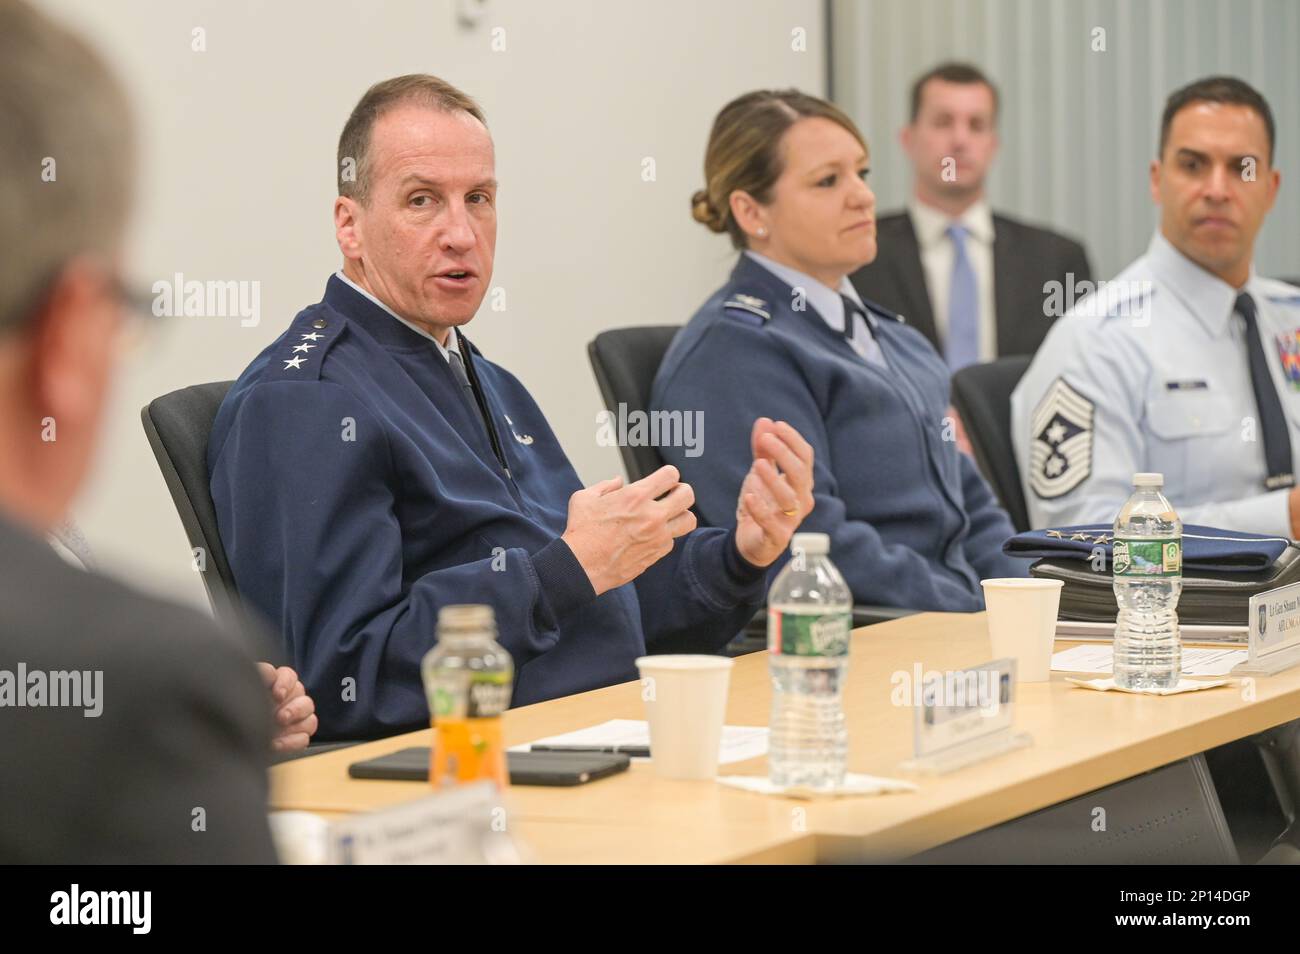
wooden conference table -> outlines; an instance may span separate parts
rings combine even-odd
[[[992,654],[984,614],[925,613],[854,631],[844,703],[850,743],[849,771],[914,780],[919,791],[862,798],[808,801],[757,795],[708,782],[659,779],[650,763],[634,763],[628,772],[576,788],[512,787],[506,800],[510,829],[542,863],[633,863],[810,862],[898,859],[1300,717],[1300,669],[1254,679],[1253,700],[1237,685],[1168,697],[1089,691],[1066,683],[1064,674],[1018,687],[1015,728],[1033,735],[1034,745],[943,775],[908,775],[898,766],[913,753],[913,708],[892,703],[896,672],[953,670],[988,662]],[[388,806],[428,794],[422,783],[349,779],[348,764],[408,746],[430,744],[430,729],[284,763],[272,769],[272,808],[312,811],[330,817]],[[639,683],[632,682],[508,711],[503,722],[507,745],[513,745],[619,718],[645,719]],[[730,725],[767,725],[770,697],[765,651],[736,658],[725,720]],[[720,774],[766,774],[764,757],[721,767]]]

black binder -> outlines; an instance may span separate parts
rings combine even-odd
[[[1300,546],[1293,542],[1265,570],[1254,572],[1184,573],[1177,613],[1181,624],[1248,626],[1249,598],[1259,593],[1300,581]],[[1033,577],[1063,581],[1059,613],[1060,619],[1093,622],[1115,622],[1118,611],[1109,567],[1098,572],[1085,560],[1043,558],[1031,565],[1030,573]]]

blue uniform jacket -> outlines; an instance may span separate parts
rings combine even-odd
[[[660,451],[694,487],[703,523],[723,527],[735,525],[735,488],[751,465],[750,428],[758,415],[790,422],[815,448],[815,509],[799,529],[830,533],[832,558],[850,586],[856,602],[943,611],[977,611],[984,607],[980,578],[1026,576],[1025,564],[1003,554],[1002,545],[1015,531],[970,458],[958,450],[945,419],[949,402],[948,369],[923,336],[874,304],[876,336],[890,368],[880,368],[862,359],[788,284],[743,254],[728,283],[704,304],[674,340],[657,375],[650,404],[658,411],[703,411],[703,451],[690,458],[683,448],[665,447]]]
[[[435,641],[437,610],[451,603],[486,603],[494,607],[501,644],[511,652],[517,671],[512,705],[527,704],[636,678],[635,658],[648,652],[716,651],[742,628],[763,600],[763,573],[739,558],[732,532],[704,528],[679,539],[674,550],[634,582],[596,597],[583,568],[563,540],[569,496],[582,486],[536,403],[517,379],[460,339],[470,374],[475,376],[495,427],[493,436],[463,398],[447,362],[430,342],[334,276],[321,303],[308,307],[242,374],[220,407],[209,442],[208,465],[220,533],[241,597],[276,625],[320,717],[319,739],[375,736],[429,724],[418,664]]]

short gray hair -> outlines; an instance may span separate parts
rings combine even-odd
[[[113,254],[120,248],[130,206],[134,159],[130,111],[124,91],[101,58],[83,40],[23,0],[0,0],[0,250],[0,335],[23,326],[30,319],[43,291],[70,259],[82,253]]]
[[[486,126],[485,114],[474,99],[446,81],[428,74],[407,74],[376,83],[368,89],[351,113],[340,136],[336,157],[339,195],[352,198],[363,205],[367,203],[370,185],[369,153],[373,126],[384,113],[398,106],[413,103],[446,112],[464,111]]]

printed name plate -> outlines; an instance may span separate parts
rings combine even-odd
[[[902,764],[905,770],[944,773],[1033,743],[1029,734],[1013,732],[1016,660],[1007,657],[965,670],[921,673],[918,665],[919,699],[914,700],[914,758]]]
[[[473,864],[518,862],[518,850],[505,831],[506,814],[500,794],[491,782],[482,782],[451,789],[391,807],[350,817],[331,825],[328,833],[327,860],[333,864]]]
[[[1275,674],[1300,663],[1300,583],[1295,583],[1251,596],[1249,607],[1248,659],[1233,669],[1233,674]]]

